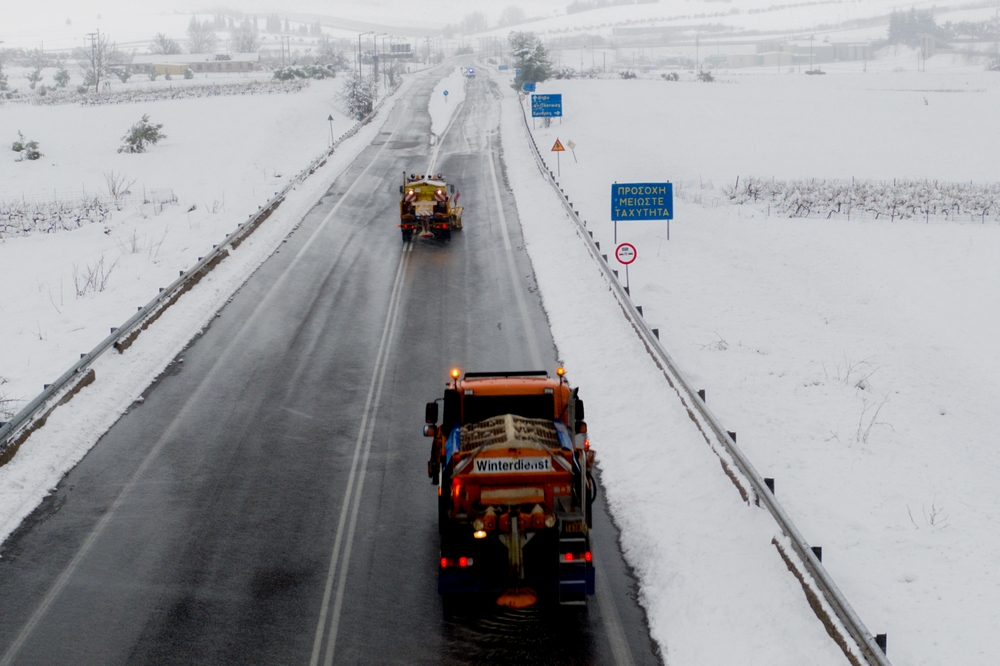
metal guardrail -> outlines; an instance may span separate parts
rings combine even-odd
[[[521,107],[526,136],[537,162],[567,211],[578,227],[592,257],[600,267],[627,317],[653,357],[678,383],[678,388],[687,394],[690,403],[710,427],[716,438],[751,485],[755,496],[755,503],[766,507],[790,542],[806,572],[813,578],[813,583],[849,634],[870,666],[891,666],[885,654],[838,588],[815,554],[749,460],[717,418],[693,389],[651,329],[615,275],[581,219],[546,164],[530,131],[523,103]],[[791,570],[794,565],[776,539],[775,544]],[[808,595],[809,590],[799,571],[792,571],[798,577]],[[846,646],[841,644],[846,656],[854,661]],[[827,624],[827,629],[836,642],[832,625]],[[822,610],[813,606],[818,616]]]
[[[118,328],[112,328],[110,334],[53,383],[45,385],[44,390],[8,422],[0,426],[0,466],[8,462],[31,433],[41,427],[54,409],[65,402],[84,386],[95,380],[95,375],[90,366],[98,357],[111,348],[123,351],[176,300],[199,281],[266,220],[293,188],[302,182],[326,161],[343,142],[357,134],[363,127],[372,121],[384,103],[400,88],[398,84],[378,102],[368,116],[358,122],[293,178],[248,220],[242,223],[207,255],[199,259],[195,266],[185,272]]]

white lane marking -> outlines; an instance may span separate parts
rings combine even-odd
[[[293,259],[291,265],[296,264],[336,213],[340,207],[361,180],[376,162],[397,131],[402,120],[407,115],[404,113],[400,113],[395,125],[388,137],[365,168],[354,180],[338,201],[321,222],[317,229],[313,232]],[[410,105],[407,101],[403,105],[404,110]]]
[[[438,157],[439,150],[455,121],[458,117],[461,109],[464,104],[464,101],[457,105],[450,120],[445,130],[437,140],[429,163],[425,173],[429,174],[433,174],[435,165]]]
[[[619,666],[635,666],[617,608],[600,559],[595,564],[596,590],[598,603],[604,623],[608,640],[610,644],[615,663]]]
[[[491,148],[487,156],[497,210],[500,221],[500,227],[503,239],[506,257],[515,297],[528,343],[529,351],[534,368],[539,369],[543,368],[543,361],[538,344],[531,326],[526,303],[522,290],[522,280],[517,270],[506,218],[504,213],[494,161],[495,150]]]
[[[94,527],[70,562],[60,574],[46,595],[0,660],[0,666],[10,666],[25,642],[31,635],[70,580],[138,481],[193,407],[199,400],[218,370],[234,351],[243,352],[244,348],[240,341],[250,326],[269,302],[297,264],[302,255],[357,183],[356,179],[293,260],[286,268],[254,310],[184,405],[181,410],[161,436],[105,513]],[[366,173],[384,149],[383,145],[357,179]],[[404,114],[400,114],[390,138],[397,130]]]
[[[404,285],[405,270],[414,244],[408,242],[401,253],[389,306],[375,362],[347,482],[322,600],[310,662],[310,666],[317,666],[323,643],[328,614],[332,615],[330,619],[330,634],[324,658],[324,664],[332,664],[338,630],[345,583],[369,454],[388,358]],[[330,614],[330,602],[333,595],[333,584],[340,564],[340,573],[333,612]],[[350,521],[344,545],[343,563],[339,563],[341,546],[345,539],[344,527],[350,510]]]

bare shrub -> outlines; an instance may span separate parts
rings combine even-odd
[[[118,262],[117,259],[108,266],[105,262],[104,254],[93,264],[88,264],[81,270],[78,264],[73,265],[73,279],[76,296],[80,298],[91,292],[101,292],[105,291],[109,279]]]

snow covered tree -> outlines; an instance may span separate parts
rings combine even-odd
[[[67,85],[70,79],[70,75],[68,71],[65,67],[61,67],[53,77],[55,82],[58,87],[63,88]]]
[[[214,50],[217,39],[216,33],[212,29],[212,24],[206,21],[204,24],[199,23],[196,17],[193,15],[187,30],[189,49],[191,53],[210,53]]]
[[[167,138],[161,131],[163,124],[154,124],[150,123],[148,114],[144,114],[139,122],[135,123],[122,138],[123,144],[118,150],[119,153],[141,153],[146,151],[148,145],[155,145],[159,140]]]
[[[148,51],[152,54],[167,55],[181,54],[181,48],[178,42],[168,37],[163,33],[157,33],[152,40]]]
[[[512,87],[519,90],[524,82],[542,82],[549,79],[553,73],[553,64],[547,50],[537,35],[532,32],[514,31],[508,37],[512,56],[514,60],[514,67],[520,70],[520,75],[516,77]]]
[[[343,50],[337,48],[332,39],[327,36],[323,36],[319,41],[316,48],[318,63],[332,65],[335,70],[340,71],[348,69],[351,65],[346,56]]]
[[[230,31],[230,48],[237,53],[255,53],[260,49],[261,43],[257,33],[247,20],[244,23]]]
[[[345,82],[341,92],[341,98],[345,104],[348,115],[357,120],[362,120],[373,111],[376,95],[376,86],[374,77],[368,76],[363,76],[352,70]]]
[[[488,19],[484,13],[480,11],[476,11],[464,16],[462,22],[462,28],[465,34],[485,31],[488,27]]]
[[[37,141],[26,139],[22,132],[18,131],[19,139],[12,144],[12,151],[19,153],[19,156],[16,161],[22,161],[26,159],[33,161],[39,159],[42,155],[39,150],[39,145]]]
[[[514,5],[509,5],[502,12],[499,19],[499,26],[510,26],[519,24],[527,21],[527,16],[524,10],[520,6]]]

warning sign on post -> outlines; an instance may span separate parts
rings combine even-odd
[[[557,138],[551,150],[553,152],[562,152],[566,150],[563,145],[558,138]]]

